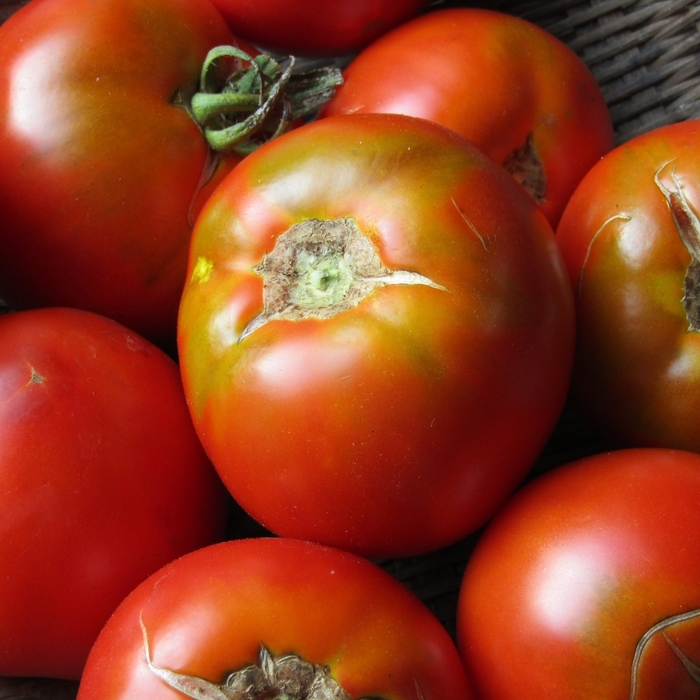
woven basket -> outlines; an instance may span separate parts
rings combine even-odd
[[[592,0],[583,3],[572,0],[551,0],[544,2],[537,0],[494,0],[492,7],[519,15],[543,27],[574,49],[589,66],[599,83],[609,106],[618,144],[643,132],[666,124],[700,117],[700,1],[692,0]]]
[[[469,3],[455,0],[435,0],[430,9],[470,5],[487,7],[520,16],[544,28],[562,40],[581,56],[598,80],[611,112],[617,143],[621,143],[641,133],[666,124],[700,117],[700,0],[497,0]],[[452,635],[455,630],[455,609],[462,574],[472,548],[478,538],[477,534],[432,555],[379,562],[383,567],[413,590],[434,612]],[[531,478],[563,463],[613,447],[586,428],[571,406],[567,406],[554,433],[531,473]],[[22,679],[0,679],[0,700],[73,700],[76,695],[76,683]],[[0,0],[0,23],[25,2]],[[258,534],[255,524],[245,523],[251,534]]]

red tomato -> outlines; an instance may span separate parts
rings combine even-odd
[[[212,0],[236,34],[271,51],[302,56],[338,56],[355,52],[395,26],[408,19],[428,5],[428,0],[313,0]]]
[[[369,46],[352,61],[344,73],[345,82],[322,112],[328,116],[347,113],[392,112],[430,119],[450,128],[474,142],[489,158],[506,168],[535,199],[554,227],[567,201],[586,171],[613,146],[613,131],[606,105],[596,81],[582,60],[562,42],[538,27],[514,16],[487,10],[456,8],[428,13],[402,25]]]
[[[0,317],[0,595],[0,675],[43,676],[78,679],[93,641],[115,607],[137,584],[173,558],[222,538],[226,513],[225,492],[199,444],[188,413],[176,364],[158,349],[117,323],[84,311],[47,309],[6,314]]]
[[[573,391],[582,412],[600,431],[628,445],[662,446],[700,451],[700,315],[698,297],[700,271],[700,122],[690,121],[654,130],[617,148],[592,169],[574,195],[561,221],[557,236],[577,298],[578,332]]]
[[[529,485],[513,498],[487,528],[468,563],[459,598],[457,626],[459,647],[479,700],[521,700],[528,697],[555,700],[681,700],[698,697],[700,645],[700,456],[692,453],[642,447],[597,455],[555,470]]]
[[[0,198],[4,220],[0,233],[0,296],[17,308],[58,305],[85,308],[113,318],[158,342],[174,341],[177,310],[183,283],[197,190],[209,174],[209,150],[199,128],[185,109],[187,96],[196,86],[205,56],[212,47],[233,42],[226,23],[207,0],[40,0],[27,4],[0,27]],[[228,168],[239,158],[229,157]]]
[[[263,146],[234,170],[211,197],[196,224],[179,324],[181,370],[194,422],[207,451],[231,493],[252,516],[275,533],[320,542],[370,556],[395,556],[437,549],[479,527],[518,484],[539,454],[561,411],[569,381],[574,325],[571,291],[559,259],[552,230],[531,199],[503,171],[452,132],[428,121],[398,115],[378,114],[330,118],[314,122]]]
[[[78,694],[78,700],[111,700],[200,698],[273,697],[270,686],[284,691],[282,697],[305,698],[307,693],[293,690],[295,681],[305,689],[312,680],[327,690],[308,697],[363,698],[470,700],[473,696],[456,648],[446,631],[418,598],[376,565],[347,553],[300,541],[270,538],[241,540],[215,545],[186,556],[162,569],[131,593],[105,627],[90,655]],[[258,692],[244,695],[238,686],[255,685]]]

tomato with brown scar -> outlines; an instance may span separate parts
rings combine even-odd
[[[656,129],[618,147],[591,170],[572,197],[556,233],[576,297],[578,324],[573,393],[581,411],[597,430],[624,445],[666,446],[700,452],[700,122],[690,121]]]
[[[201,700],[308,700],[330,698],[337,700],[473,700],[472,690],[453,641],[439,621],[415,595],[375,564],[348,553],[306,542],[276,538],[253,538],[210,546],[175,561],[154,574],[127,597],[105,627],[92,650],[81,681],[77,700],[181,700],[186,697]]]
[[[451,128],[475,143],[493,161],[504,167],[533,197],[555,227],[570,195],[589,168],[614,145],[612,124],[602,92],[587,66],[571,49],[548,32],[520,18],[500,12],[470,8],[453,8],[427,13],[404,24],[374,42],[353,59],[344,72],[344,84],[321,112],[327,116],[350,113],[392,112],[430,119]]]
[[[468,563],[458,601],[457,642],[479,700],[521,700],[526,697],[557,700],[685,700],[700,695],[700,456],[695,453],[657,448],[632,448],[598,454],[552,470],[518,492],[487,526]]]
[[[195,226],[188,277],[179,318],[180,363],[193,420],[202,442],[230,492],[253,517],[277,534],[312,540],[373,556],[393,556],[430,551],[457,540],[481,526],[524,477],[539,454],[559,417],[568,389],[574,334],[572,295],[549,224],[534,203],[506,173],[458,135],[432,122],[400,115],[343,115],[314,122],[261,147],[224,180],[207,204]]]

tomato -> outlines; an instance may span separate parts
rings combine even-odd
[[[459,646],[479,700],[520,700],[527,697],[554,700],[677,700],[698,697],[700,646],[700,455],[658,448],[637,448],[599,454],[553,470],[521,490],[488,526],[467,565],[459,599],[457,625]]]
[[[210,51],[222,45],[242,45],[232,38],[224,19],[207,0],[39,0],[23,7],[0,27],[0,150],[3,156],[0,183],[3,223],[0,233],[0,296],[16,308],[59,305],[87,309],[115,319],[160,344],[174,344],[177,311],[185,273],[192,222],[202,202],[224,173],[239,161],[242,155],[224,143],[225,154],[213,155],[210,138],[220,116],[195,112],[195,93],[199,86],[207,99],[220,87],[209,78],[225,82],[249,64],[238,58],[217,60],[200,87],[201,71]],[[250,126],[259,136],[278,112],[270,107],[269,118]]]
[[[165,699],[243,697],[239,685],[255,685],[258,692],[249,697],[273,697],[270,686],[287,690],[283,697],[304,698],[307,693],[293,690],[295,680],[304,689],[313,679],[324,691],[308,697],[366,698],[471,700],[471,690],[454,643],[440,623],[416,596],[376,565],[351,554],[300,541],[271,538],[251,539],[216,544],[183,557],[152,576],[127,597],[104,629],[90,655],[78,694],[78,700]]]
[[[560,413],[567,392],[573,346],[572,296],[550,227],[531,199],[501,170],[456,134],[431,122],[399,115],[374,114],[335,117],[313,122],[262,146],[229,174],[209,200],[195,227],[179,322],[180,366],[195,427],[223,482],[245,510],[275,534],[317,541],[370,556],[397,556],[440,548],[480,526],[523,478],[544,445]]]
[[[660,128],[638,137],[618,147],[591,170],[573,196],[556,234],[577,297],[578,335],[572,391],[582,413],[600,431],[624,445],[657,446],[700,451],[700,315],[698,311],[698,261],[700,253],[700,122],[691,121]]]
[[[81,310],[45,309],[0,315],[0,571],[0,675],[78,678],[93,642],[112,611],[137,584],[173,558],[223,538],[228,499],[195,434],[185,402],[177,366],[169,357],[133,332],[112,321]]]
[[[306,0],[302,3],[295,0],[212,0],[236,34],[273,52],[303,56],[339,56],[353,53],[370,43],[393,27],[407,20],[428,5],[429,0],[333,0]]]
[[[328,116],[349,113],[392,112],[430,119],[455,130],[472,141],[495,162],[504,167],[532,195],[554,227],[564,207],[579,181],[596,161],[613,147],[612,123],[602,94],[590,70],[572,50],[544,30],[522,19],[499,12],[469,8],[453,8],[426,13],[393,30],[362,51],[344,71],[344,83],[322,111]]]
[[[171,101],[178,91],[195,81],[208,49],[232,41],[224,21],[209,4],[200,0],[124,0],[96,3],[86,0],[42,0],[23,7],[0,28],[0,143],[3,156],[0,184],[4,223],[0,237],[0,295],[18,308],[53,305],[74,306],[100,312],[160,341],[173,331],[183,278],[190,235],[189,209],[207,160],[207,147],[193,119]]]

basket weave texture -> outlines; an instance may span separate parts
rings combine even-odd
[[[464,6],[487,7],[525,18],[552,33],[576,52],[589,67],[600,85],[609,107],[618,144],[656,127],[679,121],[700,118],[700,0],[495,0],[471,3],[454,0],[436,0],[429,9]],[[477,538],[477,534],[432,555],[380,562],[383,568],[405,583],[429,606],[454,636],[456,600],[464,567]],[[573,459],[605,450],[611,447],[583,425],[571,407],[567,406],[555,431],[532,472],[534,476]],[[0,679],[0,700],[74,700],[77,684],[26,679]],[[14,0],[0,0],[0,24],[25,3]]]
[[[700,118],[700,2],[693,0],[593,0],[584,3],[573,0],[556,0],[545,2],[534,0],[495,0],[490,6],[520,16],[548,30],[577,52],[590,68],[600,85],[609,107],[618,144],[653,128],[678,121]]]

